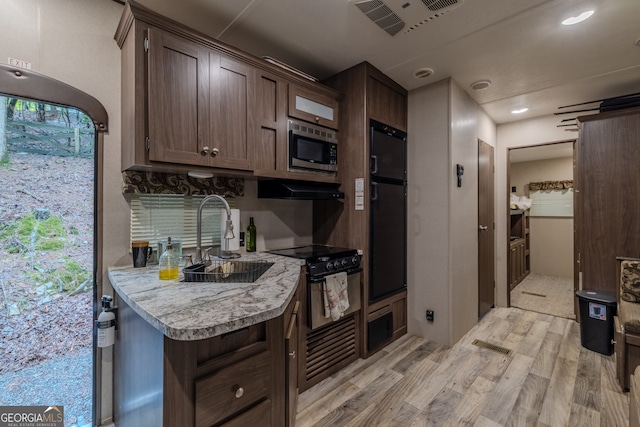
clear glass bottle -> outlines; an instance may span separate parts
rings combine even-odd
[[[247,228],[247,231],[245,237],[245,246],[247,252],[256,252],[256,227],[254,223],[254,218],[250,216],[250,223]]]
[[[159,278],[162,280],[174,280],[178,278],[179,272],[179,258],[174,249],[171,241],[171,237],[168,237],[166,250],[162,254],[159,259]]]

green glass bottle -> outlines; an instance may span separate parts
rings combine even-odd
[[[256,252],[256,227],[254,223],[254,218],[250,216],[250,222],[247,228],[245,239],[246,239],[245,246],[247,252]]]

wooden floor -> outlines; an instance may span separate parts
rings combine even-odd
[[[579,324],[572,320],[513,308],[499,308],[493,310],[451,349],[417,337],[405,336],[368,359],[358,360],[336,375],[300,394],[296,427],[345,426],[575,426],[628,426],[628,395],[621,391],[615,378],[615,358],[590,351],[581,346]],[[508,355],[471,344],[476,339],[509,349],[513,352]]]

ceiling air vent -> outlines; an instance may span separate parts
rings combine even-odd
[[[428,16],[422,19],[418,22],[409,26],[404,32],[404,34],[408,33],[433,20],[441,17],[452,10],[462,5],[465,0],[421,0],[428,9],[430,13]]]
[[[450,7],[457,5],[461,1],[455,0],[422,0],[425,5],[430,10],[435,12]]]
[[[392,36],[396,35],[399,32],[405,27],[405,23],[385,4],[379,0],[368,0],[355,3],[355,4],[365,15],[386,32]]]

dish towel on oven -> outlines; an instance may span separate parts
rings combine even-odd
[[[326,276],[323,285],[323,292],[325,312],[325,317],[327,318],[331,317],[334,321],[339,319],[343,316],[345,311],[349,308],[347,281],[347,272],[340,272],[332,275]]]

